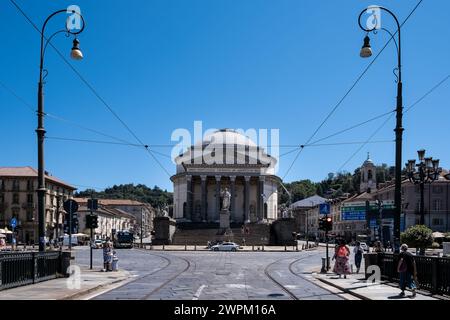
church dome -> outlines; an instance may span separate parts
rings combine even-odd
[[[257,144],[253,140],[241,133],[235,130],[231,129],[220,129],[206,136],[201,143],[204,145],[216,144],[235,145],[241,145],[253,147],[257,147]]]

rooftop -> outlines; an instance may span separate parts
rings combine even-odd
[[[37,178],[38,174],[37,170],[30,166],[26,166],[22,167],[0,167],[0,177],[30,177]],[[61,185],[69,189],[76,190],[76,188],[67,183],[62,180],[51,175],[47,172],[46,171],[45,178],[53,182]]]

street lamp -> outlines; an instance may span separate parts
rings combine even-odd
[[[425,157],[425,151],[426,150],[422,149],[418,151],[419,164],[416,164],[416,160],[408,160],[408,163],[406,164],[408,177],[411,182],[420,186],[420,194],[421,198],[420,203],[420,224],[423,225],[425,224],[424,206],[424,185],[427,183],[431,184],[434,181],[438,180],[439,176],[443,169],[439,167],[439,159],[432,159],[432,157]]]
[[[75,36],[71,53],[71,58],[78,60],[82,59],[83,55],[79,47],[79,42],[76,36],[84,30],[85,26],[84,18],[78,11],[64,9],[63,10],[59,10],[49,15],[45,21],[41,30],[40,53],[40,72],[38,88],[38,109],[37,113],[38,121],[38,126],[36,130],[37,135],[38,157],[38,187],[37,191],[38,201],[38,222],[39,244],[39,251],[45,251],[45,197],[46,193],[44,163],[44,140],[45,136],[44,121],[44,99],[43,95],[44,77],[44,61],[45,51],[52,38],[57,34],[64,32]],[[71,13],[79,16],[82,22],[81,28],[75,31],[69,27],[69,20],[66,21],[65,29],[57,31],[48,38],[45,37],[45,29],[49,19],[61,13]]]
[[[383,215],[382,217],[383,209],[383,201],[382,201],[378,199],[375,201],[378,208],[379,215],[378,220],[379,220],[378,227],[378,234],[379,240],[380,240],[382,244],[384,244],[383,239],[382,229],[382,225]]]
[[[384,11],[390,14],[395,20],[397,27],[398,43],[396,42],[392,33],[386,29],[381,27],[377,19],[375,26],[371,29],[364,28],[360,21],[363,14],[369,11],[369,9],[363,10],[360,14],[358,20],[359,27],[364,31],[368,33],[373,32],[380,28],[387,32],[391,37],[396,45],[398,62],[398,67],[394,70],[398,70],[397,89],[396,114],[395,140],[396,144],[395,161],[395,194],[394,199],[395,203],[394,226],[394,243],[395,251],[398,252],[400,244],[400,227],[401,205],[401,183],[402,175],[401,177],[402,161],[402,134],[404,129],[402,126],[403,108],[402,101],[402,93],[401,50],[401,26],[395,14],[388,9],[380,6],[373,6],[369,8],[372,10],[376,9]],[[372,56],[372,51],[370,47],[370,38],[366,35],[363,46],[360,53],[361,57],[366,58]]]

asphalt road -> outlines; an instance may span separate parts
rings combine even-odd
[[[310,275],[313,269],[317,270],[321,264],[321,257],[325,254],[323,249],[299,252],[229,252],[185,251],[175,252],[147,251],[136,249],[121,249],[117,251],[119,259],[119,267],[131,272],[133,276],[131,281],[117,288],[97,295],[93,299],[110,300],[120,299],[125,300],[133,299],[144,300],[151,299],[216,300],[264,300],[268,299],[295,300],[331,300],[342,299],[342,297],[317,285],[317,281]],[[89,265],[89,250],[86,246],[74,249],[76,264]],[[102,269],[102,250],[94,250],[94,268]]]

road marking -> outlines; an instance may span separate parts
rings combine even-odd
[[[194,295],[194,296],[192,300],[198,300],[201,294],[201,293],[205,287],[208,287],[205,285],[201,285]]]

